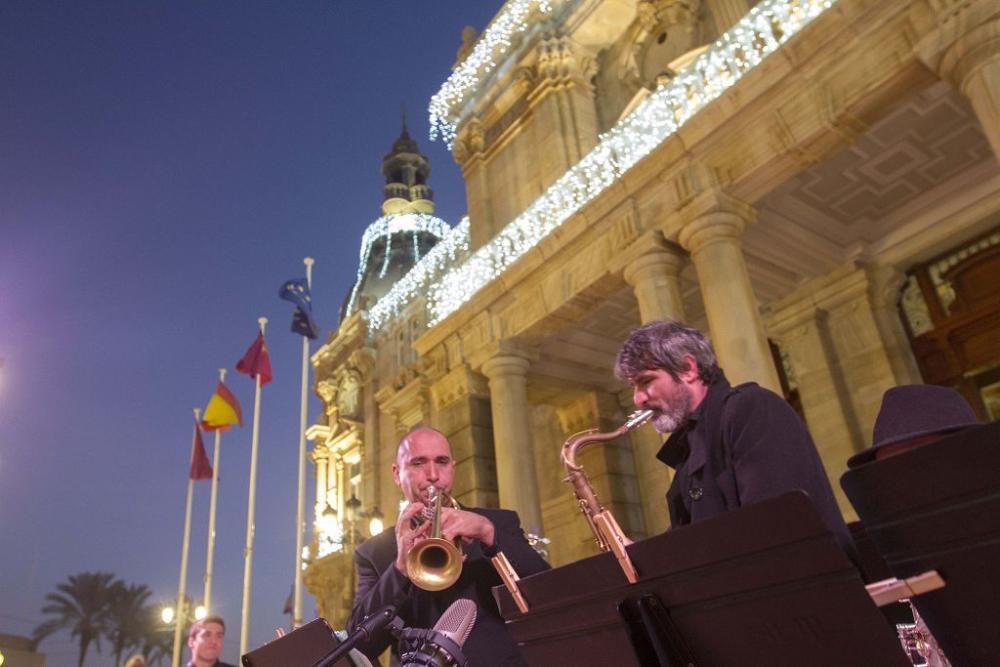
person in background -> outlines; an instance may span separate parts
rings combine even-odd
[[[191,626],[187,643],[191,653],[191,658],[184,667],[236,667],[233,665],[220,661],[219,656],[222,651],[225,633],[225,622],[220,616],[209,616],[201,620],[197,621]]]

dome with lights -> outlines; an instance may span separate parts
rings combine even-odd
[[[382,215],[365,230],[361,245],[357,278],[341,309],[341,320],[360,310],[368,310],[382,297],[450,231],[450,227],[442,220],[434,215],[433,193],[427,184],[430,168],[429,162],[410,135],[404,118],[400,135],[393,144],[391,152],[383,158],[381,172],[385,180]]]

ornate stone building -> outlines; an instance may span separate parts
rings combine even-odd
[[[463,503],[516,508],[525,527],[551,538],[550,557],[556,566],[593,553],[593,543],[563,481],[557,451],[567,436],[582,428],[610,429],[631,410],[630,393],[611,376],[612,359],[630,328],[663,316],[683,319],[709,332],[724,370],[734,383],[751,380],[785,394],[803,414],[836,489],[848,455],[867,446],[882,392],[894,384],[927,381],[958,386],[985,419],[1000,415],[1000,6],[989,0],[530,0],[510,0],[472,46],[430,104],[434,129],[450,142],[466,181],[469,214],[386,292],[349,300],[345,319],[312,360],[327,415],[314,429],[318,514],[355,496],[363,509],[380,508],[391,524],[400,500],[389,473],[396,441],[412,425],[430,423],[450,437],[457,463],[456,495]],[[652,458],[660,439],[647,427],[618,443],[586,452],[581,459],[599,494],[631,537],[640,538],[666,529],[666,471]],[[333,591],[310,586],[319,599]]]

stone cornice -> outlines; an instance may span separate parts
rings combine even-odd
[[[343,358],[353,352],[355,348],[363,346],[367,335],[367,325],[362,312],[356,312],[342,322],[334,334],[314,352],[310,359],[314,371],[323,366],[333,368],[343,363]]]

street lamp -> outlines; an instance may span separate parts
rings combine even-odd
[[[184,623],[202,620],[208,615],[208,611],[204,605],[198,603],[193,610],[193,614],[185,613],[183,617]],[[168,604],[163,606],[160,613],[160,617],[165,625],[172,625],[177,617],[178,612],[174,607]],[[183,607],[186,613],[192,606],[192,601],[186,598],[183,602]]]
[[[337,510],[328,503],[320,518],[320,527],[326,534],[333,534],[339,526],[338,515]]]
[[[369,525],[369,535],[374,536],[380,534],[384,528],[384,523],[383,521],[384,517],[376,504],[370,514]]]

